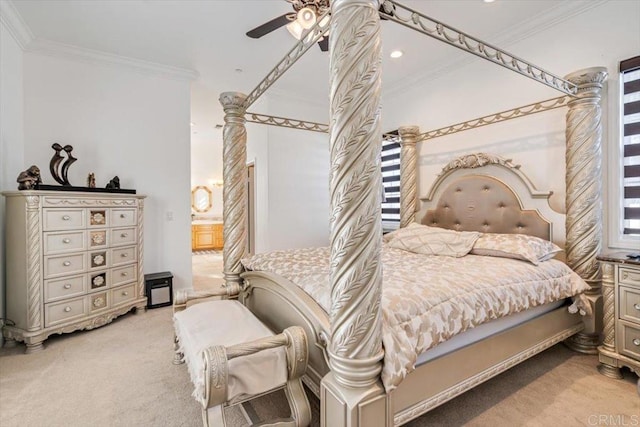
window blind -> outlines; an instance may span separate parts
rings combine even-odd
[[[384,196],[382,204],[382,219],[383,223],[390,223],[395,229],[399,225],[400,219],[400,141],[396,131],[385,134],[382,144],[381,161],[382,176],[384,191]]]
[[[640,236],[640,56],[620,62],[620,68],[623,98],[622,103],[623,112],[621,125],[623,162],[623,190],[622,194],[623,214],[623,235]]]

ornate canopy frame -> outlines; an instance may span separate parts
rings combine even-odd
[[[331,285],[330,335],[327,346],[330,371],[322,380],[321,413],[323,426],[366,426],[393,425],[393,405],[379,382],[382,355],[380,302],[382,279],[380,257],[382,230],[380,197],[381,176],[379,158],[381,147],[380,101],[381,73],[380,17],[396,22],[560,91],[563,96],[423,133],[415,126],[401,127],[401,227],[414,221],[417,210],[417,142],[556,108],[567,106],[566,137],[566,261],[591,287],[588,297],[594,306],[594,315],[585,322],[585,328],[568,342],[576,350],[595,354],[599,338],[601,311],[600,269],[595,257],[600,252],[602,229],[601,166],[602,114],[600,104],[601,90],[607,75],[606,68],[598,67],[577,71],[562,78],[499,48],[391,0],[332,0],[328,20],[323,16],[248,95],[235,92],[223,92],[219,98],[225,113],[223,136],[224,188],[224,272],[226,285],[232,289],[241,285],[241,258],[246,255],[246,121],[330,133],[330,165]],[[245,112],[249,107],[311,47],[330,31],[330,125]],[[433,407],[433,401],[427,405],[416,403],[410,414],[396,419],[395,423],[403,423]],[[457,394],[447,391],[447,399],[440,399],[438,405]],[[545,349],[530,347],[528,354]],[[474,377],[471,386],[484,380]],[[470,380],[465,380],[463,389],[469,388]]]

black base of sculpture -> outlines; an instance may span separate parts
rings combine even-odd
[[[88,187],[69,186],[49,185],[38,184],[32,189],[36,190],[59,191],[82,192],[110,193],[132,194],[136,194],[136,189],[115,189]]]

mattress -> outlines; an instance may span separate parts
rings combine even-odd
[[[543,261],[537,267],[525,261],[497,257],[470,255],[459,258],[444,256],[423,255],[392,248],[385,244],[382,251],[383,273],[382,302],[382,337],[385,353],[381,378],[388,393],[392,390],[415,368],[419,355],[451,339],[457,335],[492,321],[580,294],[590,288],[585,282],[562,262],[555,260]],[[307,248],[258,254],[243,260],[245,269],[275,273],[296,284],[314,299],[326,313],[330,312],[329,248]]]
[[[503,331],[504,331],[541,316],[554,310],[565,304],[565,300],[560,300],[536,307],[482,324],[459,334],[444,342],[418,355],[415,366],[419,366],[425,363],[472,344]]]

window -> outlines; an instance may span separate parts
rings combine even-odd
[[[621,170],[622,186],[621,196],[622,207],[621,211],[622,239],[635,238],[640,238],[640,56],[620,62],[620,71],[621,91],[622,97],[621,144],[622,164]]]
[[[383,231],[394,230],[398,228],[400,223],[400,142],[397,130],[384,135],[382,145],[381,164],[384,195],[382,206],[382,215]]]

